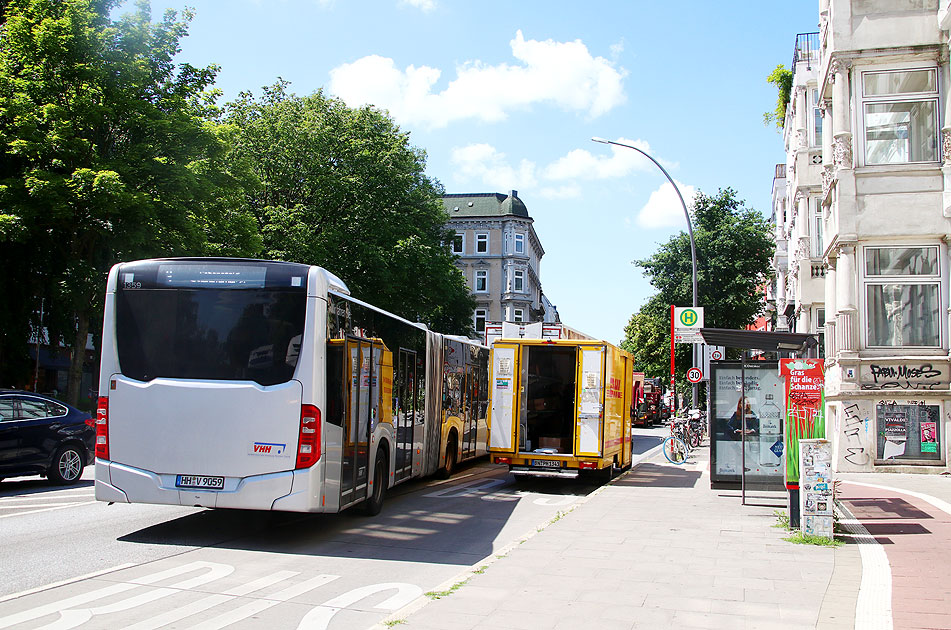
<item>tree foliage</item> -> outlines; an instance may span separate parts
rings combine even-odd
[[[99,319],[106,271],[117,261],[157,255],[198,254],[207,251],[210,234],[215,250],[239,252],[254,241],[255,224],[229,209],[226,199],[233,194],[234,180],[224,168],[225,145],[212,124],[214,95],[208,92],[218,69],[172,63],[191,16],[168,11],[160,22],[152,23],[148,2],[140,2],[133,12],[114,22],[109,17],[112,0],[12,0],[6,5],[0,39],[0,143],[5,157],[0,172],[0,228],[3,304],[0,315],[3,332],[0,363],[21,367],[29,329],[37,326],[41,300],[50,316],[43,323],[55,338],[62,337],[75,348],[85,349],[87,334]],[[84,351],[72,352],[68,400],[76,403]]]
[[[698,305],[704,307],[706,327],[741,329],[753,322],[765,307],[761,287],[770,277],[770,262],[774,249],[770,223],[763,215],[737,199],[734,190],[726,188],[711,196],[698,192],[691,211],[697,261]],[[637,368],[652,376],[669,373],[670,316],[669,305],[688,306],[692,304],[692,271],[689,236],[683,231],[662,245],[650,257],[634,262],[646,273],[657,292],[631,317],[621,346],[635,354]],[[675,359],[678,375],[683,379],[691,363],[691,350],[689,344],[678,344]]]
[[[447,246],[446,216],[440,200],[442,186],[425,175],[425,153],[410,145],[408,134],[400,130],[388,116],[372,108],[351,108],[319,91],[304,98],[288,93],[286,82],[278,81],[257,98],[247,91],[227,106],[224,122],[238,130],[229,161],[248,167],[256,182],[246,190],[245,206],[256,219],[264,239],[265,257],[321,265],[343,278],[355,296],[414,321],[422,321],[438,331],[464,334],[469,331],[474,302]]]
[[[775,124],[778,130],[782,130],[784,127],[787,107],[790,100],[793,81],[793,72],[780,64],[773,70],[767,78],[767,82],[775,86],[778,92],[776,107],[773,111],[764,113],[763,117],[765,125]]]

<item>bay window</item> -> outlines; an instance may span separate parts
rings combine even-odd
[[[862,91],[865,165],[890,164],[938,161],[938,93],[936,68],[870,72],[862,73]]]
[[[512,291],[519,293],[524,292],[524,278],[525,272],[522,270],[514,270],[513,275],[513,280]]]
[[[868,347],[941,347],[939,306],[940,286],[940,275],[937,246],[919,247],[865,247],[865,301]]]

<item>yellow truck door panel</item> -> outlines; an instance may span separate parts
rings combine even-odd
[[[604,384],[604,361],[605,350],[604,346],[588,347],[582,346],[578,363],[576,425],[576,435],[575,454],[579,456],[600,456],[603,442]]]
[[[516,418],[518,377],[517,372],[518,344],[495,342],[491,355],[490,407],[489,422],[489,452],[514,452],[515,446]]]

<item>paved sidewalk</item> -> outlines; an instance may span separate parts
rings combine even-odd
[[[471,576],[464,584],[418,609],[395,614],[399,629],[426,630],[451,628],[455,630],[693,628],[766,629],[851,628],[862,569],[855,544],[835,549],[789,543],[781,539],[789,534],[773,526],[777,521],[774,511],[785,505],[785,493],[749,491],[747,507],[740,504],[739,492],[710,490],[706,449],[684,466],[669,465],[660,454],[595,493],[579,506]]]

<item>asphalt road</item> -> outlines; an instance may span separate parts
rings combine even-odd
[[[6,480],[0,486],[0,548],[4,578],[0,582],[0,628],[225,628],[366,628],[424,593],[434,589],[539,528],[598,488],[588,482],[553,479],[515,480],[504,467],[492,465],[483,459],[464,467],[448,481],[418,480],[389,491],[382,514],[369,518],[351,510],[337,515],[309,515],[142,505],[108,505],[93,501],[92,468],[86,470],[80,485],[57,489],[36,478]],[[634,429],[635,462],[660,444],[665,429]]]

